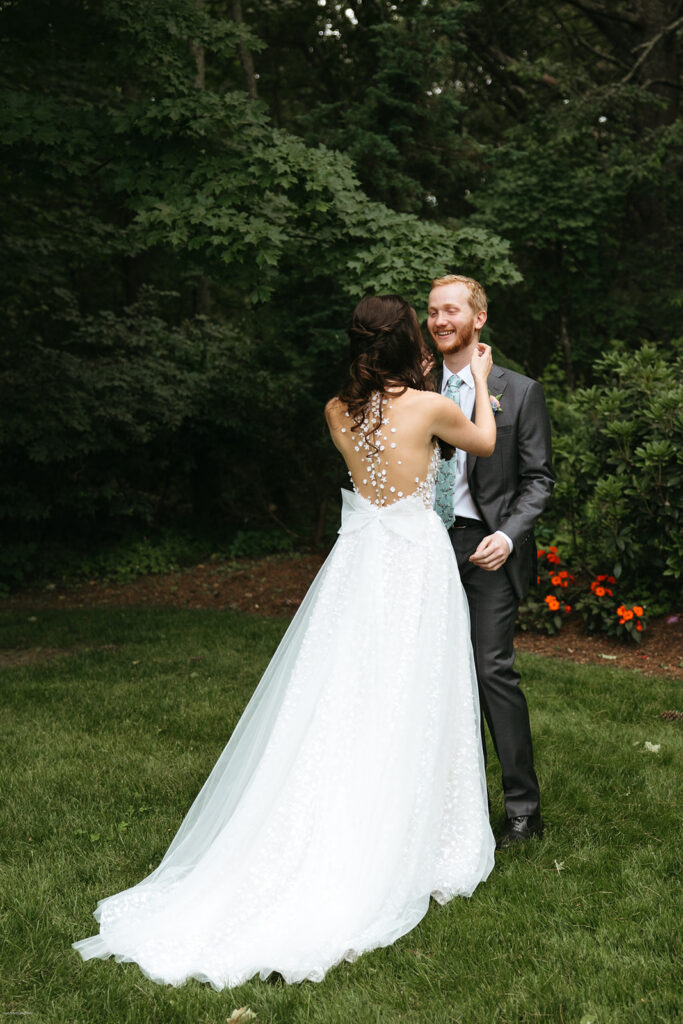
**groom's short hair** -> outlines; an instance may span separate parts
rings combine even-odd
[[[464,284],[468,287],[469,295],[469,303],[472,309],[475,314],[482,311],[486,312],[488,307],[486,292],[481,284],[476,280],[470,277],[460,275],[450,274],[432,280],[431,289],[445,285],[460,283]]]

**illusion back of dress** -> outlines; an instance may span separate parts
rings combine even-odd
[[[341,427],[341,433],[349,436],[344,448],[344,454],[354,491],[377,507],[385,507],[411,496],[418,496],[427,508],[433,507],[433,495],[439,459],[439,448],[432,442],[427,448],[421,432],[417,429],[402,397],[387,393],[374,392],[364,410],[362,422],[357,426],[347,410],[344,417],[346,425]]]

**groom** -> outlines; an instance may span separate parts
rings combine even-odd
[[[520,675],[514,668],[514,629],[518,605],[536,572],[536,548],[533,529],[550,496],[554,482],[551,461],[550,428],[542,388],[530,378],[494,365],[488,382],[497,428],[496,448],[492,456],[483,459],[457,451],[454,474],[443,462],[437,483],[436,506],[448,528],[469,605],[473,648],[482,709],[501,765],[507,823],[498,842],[499,849],[543,833],[543,827],[527,705],[519,685]],[[475,390],[469,363],[487,317],[487,297],[481,285],[473,279],[453,274],[433,280],[428,309],[428,330],[444,361],[436,385],[439,391],[458,403],[467,417],[473,414]]]

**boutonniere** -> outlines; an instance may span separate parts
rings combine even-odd
[[[502,393],[496,396],[492,394],[489,395],[491,405],[494,415],[503,409],[502,408],[500,401],[500,399],[502,396]]]

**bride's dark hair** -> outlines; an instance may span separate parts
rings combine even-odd
[[[424,368],[430,360],[430,354],[424,342],[414,309],[397,294],[365,296],[355,308],[348,331],[350,343],[347,377],[338,394],[353,420],[352,430],[358,431],[362,427],[371,397],[375,393],[385,394],[388,388],[403,388],[398,394],[403,394],[408,387],[417,390],[434,390],[431,380],[425,376]],[[382,423],[382,403],[380,403],[379,421],[371,426],[366,436],[368,441]],[[441,441],[442,452],[448,459],[453,450]]]
[[[350,344],[347,378],[338,396],[346,405],[356,424],[360,425],[371,395],[376,392],[383,394],[389,386],[425,390],[427,386],[422,366],[428,355],[413,308],[398,295],[368,295],[361,300],[354,310],[348,332]]]

